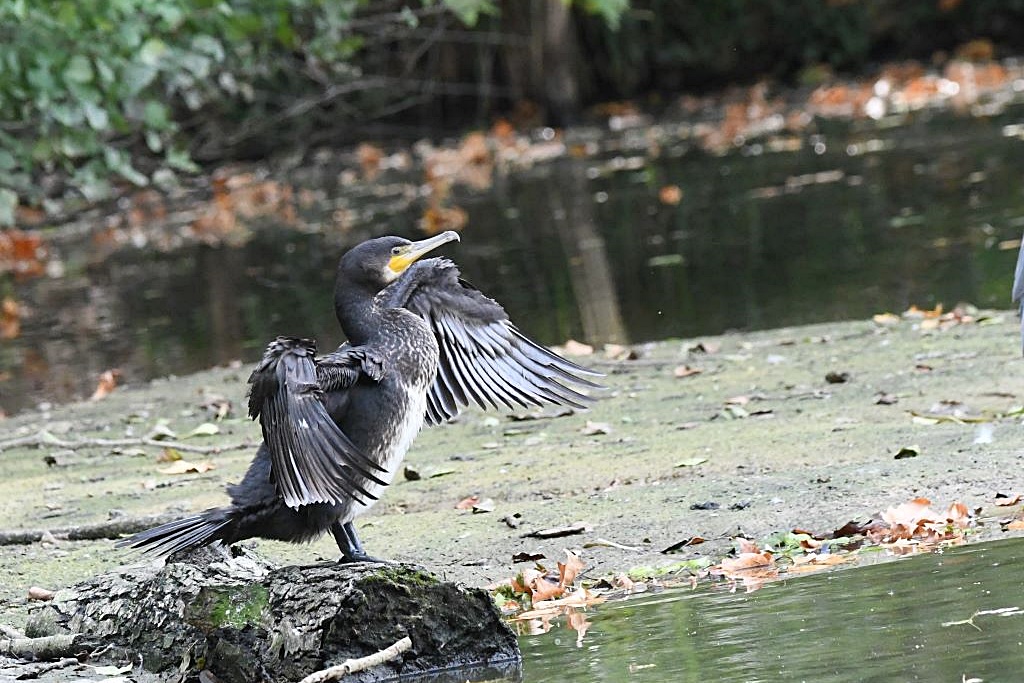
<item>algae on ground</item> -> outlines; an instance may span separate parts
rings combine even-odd
[[[518,411],[525,419],[512,423],[502,414],[467,411],[456,423],[424,430],[407,457],[418,471],[458,469],[452,476],[393,482],[373,511],[356,522],[364,544],[371,555],[422,565],[444,578],[481,586],[508,579],[518,571],[513,554],[542,553],[552,563],[571,547],[587,562],[589,576],[693,560],[719,560],[739,533],[755,539],[795,528],[826,532],[914,497],[925,496],[941,506],[960,499],[971,508],[986,505],[997,490],[1019,490],[1024,430],[1012,412],[1024,395],[1016,319],[1009,313],[990,317],[986,323],[925,330],[909,319],[890,325],[856,321],[645,345],[640,360],[616,362],[594,357],[577,359],[606,373],[607,387],[590,412],[557,417],[555,411]],[[240,479],[256,448],[250,447],[199,456],[217,467],[202,475],[161,475],[158,447],[120,453],[108,448],[87,448],[58,454],[56,466],[43,461],[53,448],[8,450],[0,458],[0,515],[7,529],[56,528],[105,521],[111,514],[138,516],[174,510],[186,515],[227,501],[223,485]],[[204,389],[234,397],[235,407],[217,435],[188,439],[191,445],[258,443],[259,426],[242,418],[245,370],[218,369],[183,378],[119,389],[102,401],[57,406],[48,414],[31,413],[4,420],[1,439],[45,429],[66,439],[139,435],[162,417],[179,434],[209,420],[199,405]],[[131,559],[107,541],[57,542],[0,548],[0,609],[21,608],[30,585],[58,588]],[[303,564],[339,556],[330,536],[308,545],[253,541],[274,562]],[[953,420],[924,425],[911,414],[952,408],[990,417],[991,436],[980,439],[978,424]],[[579,535],[546,539],[527,536],[530,531],[569,524],[585,520],[589,530]],[[478,514],[456,509],[456,503],[471,494],[495,500],[494,512]],[[694,535],[708,540],[669,556],[660,552]],[[908,443],[918,445],[920,456],[896,460],[892,455]],[[672,370],[684,363],[702,372],[678,378]],[[587,420],[608,424],[608,434],[585,429]],[[977,536],[982,539],[1000,534],[998,524],[989,524]],[[846,372],[847,383],[829,384],[825,375]],[[745,414],[726,413],[723,407],[741,403]],[[675,467],[682,460],[707,458],[691,467]],[[718,509],[694,509],[709,501]],[[999,508],[1003,517],[1018,510]]]

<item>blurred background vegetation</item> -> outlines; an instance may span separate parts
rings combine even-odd
[[[177,174],[229,159],[247,159],[324,144],[343,144],[365,137],[433,135],[507,116],[521,125],[571,123],[594,104],[634,97],[653,109],[671,96],[771,78],[806,85],[886,61],[905,58],[940,60],[969,44],[984,59],[1019,53],[1024,46],[1024,0],[424,0],[6,0],[0,4],[0,224],[13,223],[16,206],[39,206],[53,201],[90,203],[108,197],[119,184],[173,186]]]

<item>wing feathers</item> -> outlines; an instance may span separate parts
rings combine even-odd
[[[593,399],[581,390],[602,388],[588,378],[601,375],[562,358],[527,338],[512,324],[501,306],[461,279],[455,265],[446,259],[427,259],[412,266],[387,292],[387,305],[404,307],[425,319],[433,329],[440,351],[439,369],[428,395],[426,416],[428,424],[437,424],[453,417],[464,407],[474,403],[482,408],[514,408],[558,404],[582,408]]]
[[[349,499],[364,503],[366,498],[375,499],[365,486],[370,482],[385,484],[373,473],[382,469],[358,449],[332,420],[323,403],[324,384],[335,390],[354,383],[367,366],[367,355],[362,349],[350,347],[315,361],[315,343],[309,340],[280,337],[268,346],[263,359],[251,377],[250,414],[260,419],[263,435],[271,453],[272,473],[278,491],[288,506],[293,508],[312,503],[337,504]]]

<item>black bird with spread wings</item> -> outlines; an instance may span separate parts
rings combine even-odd
[[[303,543],[331,530],[346,561],[371,561],[355,533],[353,520],[372,505],[392,479],[422,424],[441,424],[468,406],[516,408],[554,404],[582,407],[590,399],[584,391],[599,387],[587,378],[599,375],[556,355],[527,338],[511,322],[501,306],[462,280],[453,262],[439,258],[417,260],[430,251],[459,237],[452,231],[416,243],[394,236],[371,239],[348,251],[340,260],[335,291],[335,312],[348,341],[330,354],[318,357],[312,340],[280,337],[271,343],[250,378],[249,413],[262,424],[263,442],[241,483],[228,486],[231,504],[144,531],[118,543],[161,556],[217,542],[227,545],[253,536]]]

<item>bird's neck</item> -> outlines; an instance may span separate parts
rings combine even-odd
[[[376,331],[379,314],[374,305],[374,298],[377,292],[368,287],[351,284],[337,287],[335,294],[335,311],[341,327],[350,344],[357,345],[366,343]]]

